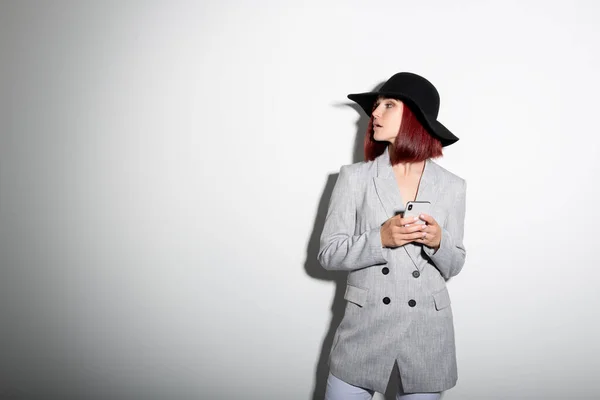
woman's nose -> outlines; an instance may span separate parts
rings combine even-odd
[[[375,117],[380,117],[381,115],[380,108],[379,106],[375,108],[372,112],[372,116]]]

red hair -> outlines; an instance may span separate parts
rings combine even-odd
[[[390,159],[392,166],[401,162],[418,162],[423,161],[429,158],[437,158],[443,155],[441,141],[430,134],[426,130],[409,107],[403,102],[403,112],[400,126],[398,134],[394,142],[393,151],[390,147]],[[364,142],[364,152],[366,161],[372,161],[384,152],[389,143],[385,141],[377,141],[373,139],[373,117],[371,116],[367,129]],[[375,101],[374,108],[377,103]]]

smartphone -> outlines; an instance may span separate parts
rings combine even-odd
[[[409,201],[406,205],[403,215],[404,218],[409,217],[418,216],[423,213],[429,215],[431,203],[428,201]],[[425,224],[425,221],[419,219],[413,223],[420,224]]]

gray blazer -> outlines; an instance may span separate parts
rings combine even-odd
[[[336,332],[329,358],[330,373],[350,384],[384,393],[394,364],[398,364],[404,392],[439,392],[453,387],[457,380],[453,317],[445,281],[460,272],[465,262],[466,251],[463,242],[465,210],[466,181],[428,159],[425,165],[415,200],[427,200],[431,202],[431,214],[442,228],[440,247],[437,251],[417,243],[411,243],[395,248],[382,248],[380,233],[381,225],[398,211],[403,211],[404,206],[387,151],[373,161],[342,166],[331,197],[321,238],[318,260],[325,269],[349,271],[344,299],[347,300],[344,316]]]

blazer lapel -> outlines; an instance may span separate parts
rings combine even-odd
[[[419,184],[416,196],[416,201],[428,201],[431,203],[430,207],[431,211],[435,205],[437,198],[435,191],[436,185],[436,169],[431,159],[426,159],[424,169]],[[409,243],[404,246],[409,256],[420,272],[426,264],[418,262],[418,258],[424,244],[412,242],[414,243]]]
[[[373,178],[376,191],[382,206],[388,219],[394,216],[398,212],[404,212],[404,203],[401,196],[390,161],[387,147],[380,156],[376,158],[377,170],[377,175]]]
[[[389,153],[388,148],[376,159],[377,167],[377,176],[373,178],[377,194],[388,219],[394,216],[398,212],[405,212],[405,202],[402,197],[390,162]],[[433,209],[436,200],[435,185],[436,179],[436,171],[435,164],[427,158],[417,191],[416,197],[416,201],[430,201]],[[403,246],[408,255],[416,266],[419,266],[418,259],[422,244],[409,243]]]

